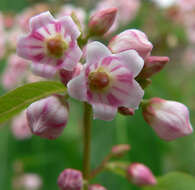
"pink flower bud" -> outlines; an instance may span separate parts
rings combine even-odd
[[[130,165],[127,170],[127,177],[130,182],[138,186],[140,186],[155,185],[157,183],[155,178],[150,169],[143,164],[139,163],[134,163]]]
[[[59,186],[61,190],[81,190],[83,186],[83,180],[82,173],[80,171],[72,169],[66,169],[62,172],[61,173],[58,178],[58,186]]]
[[[121,145],[116,145],[112,147],[112,151],[111,151],[114,156],[119,157],[120,157],[126,154],[130,149],[130,145],[126,144],[119,144]]]
[[[37,135],[43,138],[51,139],[55,139],[62,133],[65,126],[67,122],[68,116],[68,105],[63,98],[64,97],[58,96],[52,96],[35,102],[30,105],[27,110],[27,117],[29,125],[33,134]]]
[[[88,189],[89,190],[108,190],[106,188],[98,184],[92,184],[94,185],[90,185]]]
[[[64,69],[61,69],[59,72],[60,79],[63,84],[67,85],[68,82],[73,78],[79,75],[83,67],[83,65],[79,63],[78,63],[74,69],[73,71],[68,71]]]
[[[126,30],[118,35],[117,35],[110,41],[108,46],[113,53],[118,53],[123,51],[130,50],[132,49],[137,51],[141,57],[145,59],[146,57],[150,55],[151,52],[153,47],[152,43],[148,40],[147,36],[141,31],[134,29],[130,29],[132,30]]]
[[[108,8],[108,9],[96,12],[90,19],[89,24],[89,29],[91,34],[94,35],[102,35],[106,33],[110,28],[114,22],[117,14],[117,8]]]
[[[187,107],[183,104],[178,102],[165,100],[160,98],[152,98],[143,107],[143,114],[144,118],[148,124],[152,127],[159,137],[165,140],[170,141],[175,139],[181,137],[191,134],[193,131],[193,129],[190,123],[189,116],[189,112]]]
[[[130,108],[123,107],[119,107],[118,110],[119,113],[126,116],[130,115],[130,116],[134,115],[134,111],[135,113],[134,109]]]
[[[155,74],[161,71],[164,67],[169,61],[169,58],[168,57],[154,56],[149,56],[149,57],[145,59],[145,63],[143,68],[141,72],[138,76],[138,78],[140,78],[144,79],[149,78]]]

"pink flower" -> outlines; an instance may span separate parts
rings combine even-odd
[[[81,190],[83,186],[83,180],[82,173],[80,171],[73,169],[66,169],[62,172],[61,173],[58,178],[58,186],[59,186],[61,190]]]
[[[123,51],[132,49],[137,51],[141,57],[145,58],[144,59],[149,56],[151,52],[153,47],[152,43],[148,40],[147,36],[141,31],[134,29],[128,29],[130,30],[125,30],[125,31],[117,35],[110,41],[108,46],[113,53],[118,53]]]
[[[150,169],[143,164],[139,163],[134,163],[130,165],[127,170],[127,177],[130,182],[138,186],[140,186],[155,185],[157,183],[155,178]]]
[[[66,125],[68,117],[68,104],[65,102],[64,97],[58,96],[53,96],[46,98],[33,103],[28,107],[27,112],[27,117],[29,125],[33,134],[37,135],[43,138],[51,139],[55,139],[59,136],[60,136],[63,131],[63,130]]]
[[[189,112],[187,107],[181,103],[173,101],[168,101],[163,99],[157,98],[153,98],[149,100],[149,101],[143,108],[143,114],[144,118],[149,125],[153,128],[159,137],[165,140],[170,141],[175,139],[181,137],[191,134],[193,131],[193,129],[190,123],[189,116]]]
[[[31,30],[29,35],[20,38],[17,45],[17,51],[18,55],[26,59],[33,61],[33,66],[34,68],[38,67],[39,75],[45,77],[53,77],[58,69],[63,68],[67,70],[72,71],[82,56],[82,52],[77,44],[77,39],[80,35],[80,32],[76,24],[75,24],[70,16],[65,16],[59,20],[55,20],[49,12],[45,12],[31,18],[30,22],[30,26]],[[40,64],[44,64],[43,65],[40,71]],[[48,72],[48,75],[44,74]]]
[[[23,111],[22,113],[15,117],[12,121],[12,132],[13,134],[16,138],[21,140],[24,139],[31,137],[32,134],[31,133],[27,120],[26,115],[26,111]]]
[[[98,184],[93,184],[89,186],[89,190],[108,190],[106,188]]]
[[[117,9],[115,8],[111,8],[96,12],[90,19],[89,24],[89,30],[92,35],[102,35],[106,33],[110,28],[113,24],[115,20],[117,13]]]
[[[123,106],[137,109],[142,98],[144,94],[144,92],[139,85],[134,79],[139,73],[142,70],[144,63],[143,59],[138,55],[136,51],[132,50],[125,51],[121,53],[116,54],[112,54],[107,47],[102,44],[98,42],[93,42],[87,45],[87,62],[84,67],[80,75],[72,79],[68,84],[68,91],[71,96],[77,99],[82,101],[86,101],[92,105],[94,113],[94,118],[98,118],[104,120],[112,120],[117,112],[117,108]]]
[[[8,60],[8,65],[4,73],[3,72],[2,81],[3,85],[6,89],[10,89],[15,87],[20,84],[21,84],[25,77],[26,72],[28,67],[28,64],[26,60],[17,56],[18,55],[14,54],[10,56]]]
[[[13,181],[13,185],[14,189],[19,190],[23,189],[24,190],[39,190],[41,188],[42,184],[42,179],[38,175],[31,173],[33,174],[29,173],[25,173],[27,174],[24,174],[20,176],[15,177]]]

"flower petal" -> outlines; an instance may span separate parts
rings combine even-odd
[[[54,77],[57,71],[57,68],[53,66],[47,64],[33,63],[31,65],[31,69],[34,74],[42,77],[47,78],[49,79]]]
[[[117,108],[109,105],[98,103],[94,104],[91,106],[93,107],[94,119],[99,119],[107,121],[113,120],[115,115],[116,115],[117,111]]]
[[[44,12],[31,18],[29,22],[30,24],[30,30],[32,31],[37,29],[50,23],[56,22],[55,21],[55,20],[49,11],[45,11],[47,12]]]
[[[67,33],[74,39],[76,39],[80,36],[81,32],[79,30],[78,26],[74,23],[73,19],[69,16],[65,16],[60,19],[59,20],[59,21],[66,30]]]
[[[67,71],[72,71],[75,67],[76,65],[79,61],[82,56],[82,52],[78,45],[76,43],[75,47],[71,48],[69,52],[65,55],[65,59],[63,65],[64,69],[69,70]]]
[[[105,57],[110,56],[112,55],[110,51],[106,46],[99,42],[95,41],[96,42],[89,43],[87,46],[87,59],[86,57],[87,63],[91,64],[95,62],[99,62],[101,60]]]
[[[144,61],[135,50],[129,50],[116,54],[115,55],[120,59],[121,63],[122,63],[128,68],[130,72],[132,72],[134,77],[136,77],[141,71],[144,65]]]
[[[67,86],[69,95],[72,97],[81,101],[86,101],[87,87],[86,88],[85,74],[83,71],[80,75],[74,78],[68,82]]]
[[[135,80],[134,81],[133,79],[132,84],[130,89],[128,89],[128,97],[129,98],[125,99],[123,107],[124,106],[129,108],[138,109],[138,107],[144,95],[144,90],[140,87],[139,83]]]
[[[17,53],[19,56],[36,62],[36,61],[38,62],[42,59],[43,59],[45,52],[44,53],[43,41],[35,38],[30,35],[26,36],[24,36],[20,37],[17,43]]]

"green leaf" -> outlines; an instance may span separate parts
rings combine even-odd
[[[13,116],[27,107],[32,103],[38,100],[56,93],[61,93],[66,92],[66,88],[62,83],[51,81],[42,81],[40,82],[30,83],[15,89],[16,90],[11,91],[4,95],[0,97],[0,123],[1,123],[9,119]]]
[[[152,187],[147,187],[143,189],[146,190],[195,190],[195,177],[192,176],[181,172],[171,172],[173,173],[169,173],[166,175],[158,178],[158,184],[156,186]]]

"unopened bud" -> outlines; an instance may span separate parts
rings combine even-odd
[[[91,35],[102,35],[104,34],[110,29],[114,22],[117,14],[117,8],[108,8],[108,9],[100,11],[99,11],[93,15],[90,19],[89,24],[89,30]]]
[[[78,63],[76,67],[75,67],[73,71],[69,71],[64,69],[60,69],[59,74],[61,82],[65,85],[67,85],[68,82],[73,78],[79,75],[83,67],[83,65],[79,63]]]
[[[59,186],[61,190],[81,190],[83,186],[83,179],[82,174],[79,170],[71,169],[66,169],[62,172],[61,173],[58,178],[58,186]]]
[[[127,170],[127,177],[130,182],[138,186],[142,186],[155,185],[157,183],[155,178],[150,169],[143,164],[139,163],[134,163],[130,165]]]
[[[143,103],[143,115],[146,122],[152,127],[159,137],[165,140],[170,141],[175,139],[181,137],[191,134],[193,131],[193,129],[190,122],[188,109],[184,104],[174,101],[170,101],[159,98],[153,98],[149,100],[149,101],[145,103],[145,106]]]
[[[65,126],[67,122],[68,116],[68,104],[65,102],[63,97],[59,96],[55,95],[57,96],[52,96],[35,102],[30,105],[27,110],[27,119],[30,127],[33,134],[37,135],[43,138],[51,139],[55,139],[62,133]]]
[[[128,115],[132,115],[130,116],[134,115],[135,112],[134,109],[130,108],[123,107],[119,107],[118,110],[119,113],[126,116]]]
[[[169,61],[169,58],[168,57],[154,56],[149,56],[149,57],[145,59],[145,61],[144,66],[141,72],[138,76],[137,78],[142,79],[150,78],[151,77],[155,74],[161,71],[164,67]]]
[[[137,51],[141,57],[145,59],[145,58],[149,56],[151,52],[153,47],[152,43],[148,40],[147,36],[141,31],[134,29],[130,29],[132,30],[126,30],[123,32],[117,35],[110,41],[108,46],[113,53],[119,53],[123,51],[130,50],[132,49]]]
[[[119,144],[121,145],[116,145],[112,147],[112,151],[110,152],[112,152],[113,156],[120,157],[124,156],[130,149],[130,145],[126,144]]]
[[[89,190],[108,190],[106,188],[98,184],[92,184],[94,185],[90,185],[88,189]]]

